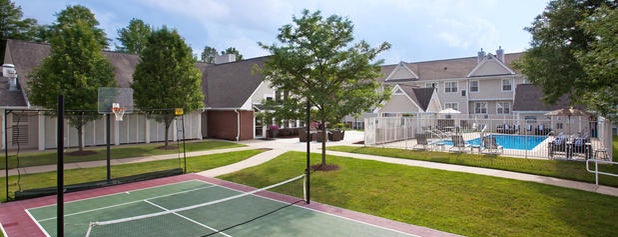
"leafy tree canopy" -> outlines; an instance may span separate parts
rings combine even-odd
[[[221,55],[228,54],[234,54],[236,58],[235,57],[236,61],[239,61],[243,59],[243,55],[241,54],[240,53],[237,49],[233,47],[230,47],[223,51],[221,51]]]
[[[106,49],[109,45],[109,41],[106,37],[105,32],[101,29],[97,27],[99,24],[94,15],[89,9],[83,6],[79,5],[70,6],[56,15],[57,17],[56,21],[51,27],[53,31],[60,31],[66,27],[70,27],[80,21],[82,22],[92,29],[94,33],[96,39],[99,40],[99,44],[103,45]]]
[[[173,108],[183,108],[185,113],[196,110],[203,107],[203,102],[204,96],[201,87],[201,73],[195,66],[196,60],[192,55],[192,50],[185,42],[176,30],[169,30],[165,25],[162,29],[156,30],[149,36],[146,47],[141,51],[140,60],[133,75],[134,80],[131,86],[134,90],[134,101],[136,106],[142,110],[149,111],[154,118],[165,123],[166,127],[166,139],[168,136],[169,127],[174,117]]]
[[[213,63],[216,56],[218,56],[217,50],[214,48],[209,46],[205,46],[205,47],[201,54],[201,58],[200,58],[202,62]]]
[[[230,47],[225,50],[220,52],[220,55],[217,50],[218,49],[209,46],[205,46],[204,50],[202,51],[201,56],[200,58],[202,62],[213,63],[215,62],[215,57],[226,54],[234,54],[236,59],[234,60],[239,61],[243,59],[243,55],[235,48],[234,47]]]
[[[289,100],[280,105],[276,110],[285,110],[300,111],[307,99],[315,110],[315,118],[324,123],[330,121],[338,121],[346,115],[361,113],[375,106],[381,101],[388,98],[388,91],[379,91],[380,85],[375,79],[380,76],[380,65],[384,60],[375,60],[378,54],[390,48],[390,44],[385,42],[374,48],[364,41],[353,43],[353,25],[351,21],[335,15],[326,18],[322,17],[319,11],[311,12],[304,10],[301,18],[293,17],[293,24],[285,25],[279,29],[280,33],[277,37],[282,45],[267,45],[259,43],[264,49],[269,50],[272,55],[266,62],[261,72],[274,88],[290,95],[283,100]],[[322,165],[326,164],[324,148],[322,158]],[[297,103],[288,103],[295,100]]]
[[[37,20],[30,18],[23,19],[23,13],[21,7],[17,6],[9,0],[0,0],[0,40],[13,39],[24,40],[28,41],[32,41],[37,38],[38,29]]]
[[[97,93],[99,87],[112,87],[116,85],[112,66],[102,52],[103,47],[101,43],[104,39],[92,25],[88,23],[88,19],[72,18],[54,26],[54,31],[50,32],[50,42],[51,52],[49,57],[43,59],[41,66],[33,71],[28,82],[29,87],[28,96],[30,102],[36,105],[55,110],[57,106],[57,95],[65,95],[65,106],[66,110],[95,111],[97,107]],[[80,151],[83,147],[82,140],[82,128],[87,122],[97,118],[95,113],[86,114],[80,113],[68,117],[70,124],[78,130],[78,137]],[[66,13],[61,11],[60,15]]]
[[[596,0],[552,0],[548,5],[543,13],[537,16],[531,26],[525,29],[532,34],[531,46],[515,65],[534,84],[540,86],[545,96],[543,100],[549,103],[554,103],[564,94],[570,95],[571,103],[576,104],[583,104],[605,116],[615,116],[617,112],[618,100],[616,94],[618,81],[616,70],[617,64],[616,41],[616,2],[609,0],[600,1]]]
[[[139,54],[147,44],[147,40],[152,31],[151,26],[145,24],[142,20],[133,18],[127,27],[121,29],[117,32],[119,36],[117,39],[121,42],[120,46],[116,46],[117,51],[127,53],[135,54]]]

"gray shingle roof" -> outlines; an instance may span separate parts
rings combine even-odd
[[[415,73],[419,77],[418,81],[431,80],[462,78],[466,78],[467,76],[478,64],[477,57],[467,57],[465,58],[459,58],[430,61],[407,63],[405,63],[407,67]],[[395,69],[398,64],[391,65],[386,65],[382,66],[383,77],[377,78],[378,82],[383,83],[388,75]],[[520,57],[523,53],[511,53],[509,54],[505,54],[505,65],[512,69],[512,62]]]
[[[541,99],[543,94],[540,88],[531,84],[521,84],[517,86],[515,93],[515,97],[513,105],[513,111],[550,111],[569,107],[570,100],[569,100],[567,95],[563,95],[557,102],[555,105],[545,104]],[[580,105],[575,107],[580,108]]]
[[[203,91],[207,91],[204,102],[207,108],[240,108],[256,89],[262,81],[263,77],[261,74],[253,73],[252,69],[255,64],[262,68],[264,62],[269,57],[260,57],[241,61],[216,65],[210,65],[203,68],[203,72],[205,79],[202,83]]]
[[[434,92],[434,88],[422,88],[399,84],[400,88],[416,103],[420,106],[423,111],[426,111],[431,100],[432,96]]]

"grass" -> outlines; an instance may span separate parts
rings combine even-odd
[[[337,171],[312,173],[311,200],[408,223],[468,236],[614,236],[618,226],[615,215],[618,208],[618,198],[599,194],[535,183],[471,174],[438,170],[333,156],[328,156],[327,161],[340,167]],[[297,175],[303,171],[305,166],[305,152],[288,152],[279,157],[261,165],[219,177],[231,181],[257,187],[262,187]],[[313,163],[317,163],[321,157],[315,153],[311,158]],[[300,191],[290,194],[298,196]]]
[[[172,154],[182,152],[181,150],[177,149],[166,150],[157,148],[163,145],[157,142],[156,144],[149,144],[114,146],[110,149],[110,155],[112,159],[117,159],[133,157],[139,157],[157,155]],[[27,167],[34,166],[55,164],[57,160],[56,151],[37,152],[23,152],[19,154],[9,154],[9,168],[16,168],[19,161],[19,167]],[[190,142],[186,143],[186,150],[187,152],[238,147],[245,146],[240,144],[226,141],[201,141],[199,142]],[[89,161],[102,160],[106,160],[106,147],[96,147],[88,150],[97,152],[91,155],[73,155],[69,152],[66,152],[64,158],[65,163],[69,163]],[[4,169],[6,165],[3,158],[0,165],[0,169]]]
[[[496,169],[540,175],[585,182],[594,183],[595,179],[593,174],[587,171],[584,162],[560,160],[527,159],[523,158],[515,158],[499,156],[483,155],[460,153],[455,154],[443,152],[420,151],[392,148],[362,147],[352,146],[331,146],[326,149],[336,151],[365,154],[400,158],[435,162]],[[618,187],[618,177],[606,176],[599,176],[599,183],[605,185]],[[600,165],[598,170],[611,173],[618,174],[618,165]],[[615,138],[614,143],[614,148],[618,146]]]
[[[187,172],[197,172],[214,168],[238,162],[263,152],[263,150],[245,150],[241,151],[192,157],[187,157]],[[112,166],[112,177],[120,177],[179,167],[179,162],[176,158],[171,160],[165,160],[132,164],[118,165]],[[106,167],[97,167],[95,168],[89,168],[65,170],[65,185],[94,181],[106,180]],[[24,175],[21,176],[21,186],[22,190],[47,187],[55,187],[57,183],[56,172],[43,173]],[[17,182],[18,176],[9,176],[9,192],[12,199],[13,193],[19,189]],[[0,201],[5,203],[6,199],[5,176],[0,179]]]

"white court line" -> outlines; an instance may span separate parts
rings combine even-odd
[[[169,212],[171,213],[182,218],[187,220],[193,223],[201,226],[210,230],[228,237],[232,237],[232,236],[218,230],[207,225],[201,223],[192,219],[182,215],[175,212]],[[147,200],[144,200],[144,203],[145,202],[152,205],[165,211],[170,211],[170,210],[151,202]]]
[[[158,196],[152,197],[145,199],[122,203],[117,204],[103,207],[99,208],[92,209],[79,212],[72,213],[70,214],[66,214],[65,217],[87,213],[92,212],[98,211],[120,206],[127,205],[140,202],[154,199],[164,197],[173,196],[173,195],[185,193],[195,191],[206,189],[214,187],[218,187],[215,185],[211,185],[213,186],[209,186],[198,188],[192,189],[179,192],[172,193]],[[50,220],[54,220],[58,217],[53,217],[49,218],[38,220],[40,222],[48,221]]]

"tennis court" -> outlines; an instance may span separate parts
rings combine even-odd
[[[90,195],[86,193],[72,195],[64,205],[65,236],[251,236],[413,236],[419,235],[443,236],[449,234],[422,227],[414,226],[317,203],[306,204],[302,198],[289,196],[192,174],[162,179],[163,183],[152,181],[141,182],[137,184],[119,185],[125,187],[113,187],[100,195]],[[50,204],[23,209],[43,234],[34,236],[56,236],[56,204]],[[299,175],[298,180],[283,184],[280,188],[302,188],[303,179]],[[8,236],[22,236],[18,234],[13,235],[7,230]],[[5,230],[12,229],[5,226]]]

